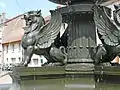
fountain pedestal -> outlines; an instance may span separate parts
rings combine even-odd
[[[65,70],[65,67],[44,67],[38,68],[34,67],[32,68],[22,67],[18,67],[13,69],[13,73],[11,74],[10,74],[13,80],[13,83],[15,87],[11,90],[16,90],[17,87],[17,90],[72,90],[70,89],[75,90],[94,90],[95,86],[95,84],[92,73],[89,71],[81,71],[79,68],[76,72],[76,70]]]

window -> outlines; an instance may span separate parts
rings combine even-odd
[[[19,58],[19,62],[21,62],[21,58],[19,56],[18,60]]]
[[[40,59],[40,60],[43,65],[43,59]]]
[[[8,63],[8,58],[6,60]]]
[[[6,45],[6,53],[8,53],[8,45]]]
[[[3,51],[5,51],[5,48],[2,44]]]
[[[19,43],[19,51],[21,51],[21,43]]]
[[[14,43],[12,46],[12,50],[14,53]]]
[[[33,61],[34,65],[38,65],[38,59],[33,59]]]
[[[11,58],[12,63],[15,63],[16,62],[16,58]]]

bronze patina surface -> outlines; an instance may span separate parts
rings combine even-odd
[[[52,11],[51,9],[50,13],[51,11],[51,18],[50,22],[49,22],[45,24],[45,22],[42,16],[41,15],[41,11],[34,11],[26,12],[28,13],[24,14],[24,18],[26,22],[26,27],[24,27],[25,32],[22,38],[22,41],[21,41],[23,49],[24,49],[24,53],[23,62],[22,60],[21,65],[26,66],[30,63],[31,59],[31,58],[33,54],[44,55],[44,57],[49,61],[46,63],[50,64],[48,63],[60,62],[61,64],[65,64],[67,60],[67,56],[66,51],[64,46],[56,46],[55,43],[56,45],[56,40],[59,35],[61,27],[62,27],[62,17],[60,13],[60,12],[54,10]]]

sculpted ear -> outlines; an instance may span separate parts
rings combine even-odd
[[[38,12],[36,13],[41,15],[41,10],[37,11]]]
[[[120,6],[120,5],[114,5],[114,8],[117,10]]]

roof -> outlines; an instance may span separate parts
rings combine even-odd
[[[22,15],[18,15],[20,16],[14,17],[14,18],[9,20],[4,23],[5,27],[4,25],[4,30],[2,31],[3,37],[2,43],[5,44],[5,43],[9,43],[21,40],[22,37],[24,33],[24,29],[23,28],[25,25],[25,21],[22,19],[20,19],[24,16]]]

